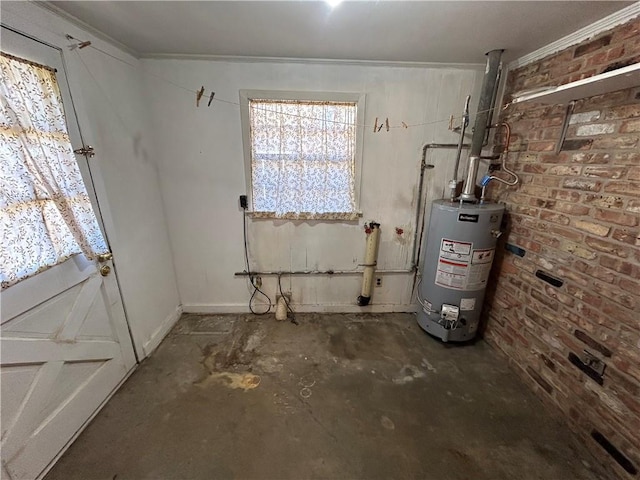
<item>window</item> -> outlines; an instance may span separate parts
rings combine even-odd
[[[95,216],[72,149],[66,125],[61,96],[54,70],[2,53],[0,59],[0,278],[3,289],[44,269],[62,262],[71,256],[82,252],[89,258],[108,250]]]
[[[358,136],[362,129],[358,126],[363,107],[363,99],[354,94],[285,94],[281,92],[253,92],[249,94],[242,91],[244,108],[245,156],[247,156],[249,188],[251,194],[253,215],[258,216],[297,219],[335,219],[352,220],[358,217],[359,143]]]

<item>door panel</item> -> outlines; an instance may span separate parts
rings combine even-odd
[[[2,324],[2,349],[1,353],[3,397],[2,402],[2,456],[12,478],[33,478],[42,471],[126,375],[135,362],[130,342],[127,349],[126,327],[122,329],[114,312],[107,287],[98,271],[94,269],[93,273],[76,286],[63,293],[64,301],[58,295]],[[70,305],[63,317],[59,308],[48,308],[62,303]],[[3,295],[3,305],[12,296],[9,288],[8,295]],[[29,330],[23,328],[25,317],[29,319]],[[40,332],[33,327],[39,324],[45,327]],[[119,339],[121,334],[125,335],[124,342]],[[37,276],[27,280],[38,280]],[[54,325],[54,329],[45,326]]]
[[[43,475],[51,464],[134,367],[136,360],[115,275],[102,276],[97,265],[79,253],[62,263],[15,284],[2,292],[0,337],[0,379],[2,386],[0,413],[1,428],[2,478],[17,479],[32,479]],[[62,93],[68,129],[74,146],[82,145],[68,89],[60,51],[2,27],[2,49],[8,53],[56,68],[59,85]],[[82,156],[78,161],[95,212],[97,205],[86,159]],[[112,262],[103,263],[113,270]]]

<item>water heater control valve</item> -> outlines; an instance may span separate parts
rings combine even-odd
[[[491,230],[491,235],[496,239],[500,237],[503,233],[502,231],[494,229],[495,230]]]
[[[457,306],[447,304],[443,304],[441,311],[441,319],[446,321],[455,322],[458,320],[459,314],[459,307]]]

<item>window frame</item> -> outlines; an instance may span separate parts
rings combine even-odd
[[[282,100],[344,102],[354,102],[356,106],[356,139],[354,161],[354,204],[355,212],[347,212],[357,217],[362,216],[360,208],[361,180],[364,134],[365,104],[366,94],[357,92],[335,92],[301,91],[257,90],[243,89],[239,91],[243,150],[246,193],[250,207],[248,214],[265,218],[282,219],[273,212],[260,212],[254,211],[251,158],[252,151],[250,126],[249,103],[251,99],[258,99],[278,101]],[[338,214],[333,218],[329,217],[322,220],[339,221],[346,221]]]

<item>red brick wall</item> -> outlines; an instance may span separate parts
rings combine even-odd
[[[485,340],[508,356],[511,364],[541,398],[563,413],[572,429],[580,435],[596,456],[622,478],[633,478],[592,437],[593,429],[601,433],[640,471],[640,86],[578,101],[560,154],[555,153],[566,106],[529,103],[511,105],[502,112],[502,120],[510,123],[513,134],[509,164],[520,174],[521,184],[510,188],[492,184],[489,196],[507,205],[509,230],[503,241],[527,250],[524,258],[503,249],[494,269],[495,285],[488,293]],[[603,72],[608,66],[640,61],[640,18],[587,41],[509,73],[505,101],[509,101],[513,92],[542,86],[563,84]],[[581,357],[585,349],[607,365],[603,377],[591,377],[568,359],[571,353]],[[557,288],[535,276],[539,269],[565,282]]]

